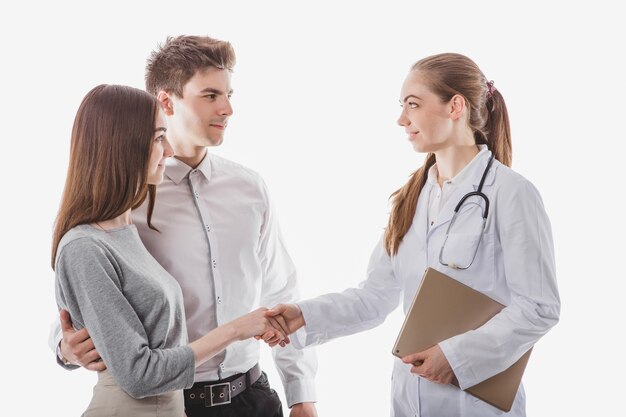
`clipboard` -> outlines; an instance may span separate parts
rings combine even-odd
[[[401,358],[427,349],[446,339],[480,327],[504,308],[505,306],[476,290],[432,268],[427,268],[404,322],[392,351],[393,355]],[[512,406],[531,352],[532,347],[510,367],[502,372],[474,386],[467,388],[466,392],[503,411],[508,412]]]

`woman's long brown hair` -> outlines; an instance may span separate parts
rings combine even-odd
[[[66,232],[78,225],[113,219],[127,211],[139,207],[149,195],[148,223],[151,228],[152,208],[154,204],[155,186],[147,184],[148,161],[154,135],[154,125],[159,107],[156,99],[144,91],[131,87],[115,85],[99,85],[86,94],[76,114],[72,131],[68,172],[58,214],[54,226],[51,259],[51,265],[54,270],[56,255],[60,240]]]
[[[487,79],[477,65],[469,58],[460,54],[445,53],[424,58],[413,65],[410,71],[419,71],[428,84],[430,89],[445,103],[449,102],[454,95],[460,95],[465,98],[469,112],[468,123],[473,132],[476,144],[486,144],[488,148],[501,163],[510,166],[512,161],[512,151],[509,118],[503,96],[496,90],[490,91]],[[428,170],[435,164],[435,154],[429,153],[426,157],[424,164],[412,174],[408,182],[392,194],[392,208],[384,237],[384,242],[387,253],[391,256],[396,255],[401,242],[411,226],[415,213],[419,196],[426,182]]]

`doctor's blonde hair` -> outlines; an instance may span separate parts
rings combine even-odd
[[[511,167],[512,151],[509,119],[504,99],[473,61],[464,55],[453,53],[443,53],[424,58],[413,65],[410,71],[419,71],[429,85],[430,89],[444,102],[449,102],[454,95],[460,95],[465,98],[469,114],[468,124],[473,132],[476,144],[486,144],[497,160],[506,165]],[[407,183],[392,194],[392,208],[384,237],[385,249],[390,256],[396,255],[403,238],[411,226],[416,210],[418,198],[426,182],[428,170],[435,162],[435,155],[429,152],[422,167],[413,173]]]

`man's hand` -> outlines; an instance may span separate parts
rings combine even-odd
[[[318,415],[316,409],[315,404],[310,402],[301,403],[295,404],[291,407],[290,417],[317,417]]]
[[[409,355],[402,358],[402,362],[413,365],[410,371],[433,382],[443,384],[451,384],[456,377],[447,359],[438,344],[424,351]]]
[[[70,316],[68,310],[60,310],[60,316],[61,328],[63,337],[60,343],[61,353],[64,358],[72,364],[81,366],[88,370],[97,371],[102,371],[106,369],[106,366],[102,360],[93,343],[86,328],[76,331],[72,325]]]

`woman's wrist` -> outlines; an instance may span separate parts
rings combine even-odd
[[[243,340],[242,332],[240,331],[239,326],[236,325],[236,320],[232,320],[234,321],[229,322],[224,325],[225,336],[228,343],[230,343]]]

